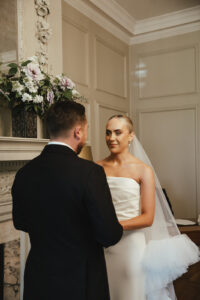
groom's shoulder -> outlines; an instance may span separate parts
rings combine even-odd
[[[25,164],[19,169],[18,170],[16,173],[16,174],[20,174],[32,167],[39,159],[40,157],[40,155],[37,156],[29,161],[25,161]]]
[[[85,167],[86,168],[92,170],[98,170],[96,171],[103,169],[101,166],[92,161],[87,160],[82,158],[78,158],[78,161],[83,168]]]
[[[79,168],[80,172],[86,174],[86,173],[91,176],[99,176],[101,177],[105,175],[104,168],[95,162],[80,158],[78,160],[80,164],[79,163]]]

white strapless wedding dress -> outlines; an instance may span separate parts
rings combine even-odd
[[[176,299],[171,282],[185,272],[189,265],[198,261],[198,248],[184,235],[158,241],[153,241],[146,244],[145,234],[143,229],[129,231],[124,231],[122,238],[118,244],[105,249],[105,256],[107,268],[111,300],[172,300]],[[120,177],[114,177],[108,176],[107,178],[117,216],[119,220],[126,220],[140,215],[140,185],[134,180],[130,178]],[[170,298],[169,296],[170,289]]]

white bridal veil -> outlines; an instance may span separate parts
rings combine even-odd
[[[199,261],[199,249],[185,234],[181,234],[177,226],[166,199],[157,176],[154,169],[156,192],[156,205],[154,221],[152,226],[144,229],[147,245],[145,253],[143,266],[145,270],[146,278],[146,291],[148,300],[172,300],[176,299],[173,288],[172,282],[177,278],[187,271],[188,266]],[[133,141],[130,145],[130,152],[136,157],[153,168],[153,167],[148,157],[136,136],[135,135]]]

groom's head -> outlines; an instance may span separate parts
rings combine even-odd
[[[62,101],[52,104],[47,113],[46,118],[47,127],[51,140],[62,141],[67,143],[72,146],[77,153],[79,153],[84,145],[86,141],[87,137],[87,132],[88,126],[86,117],[85,112],[85,107],[82,105],[76,102],[68,100],[69,101]]]

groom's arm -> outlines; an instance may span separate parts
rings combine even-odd
[[[86,205],[94,232],[97,241],[104,247],[108,247],[117,243],[121,238],[123,231],[122,227],[119,223],[117,219],[114,207],[112,201],[110,192],[106,178],[103,168],[95,164],[90,173],[87,184],[85,196],[85,201]]]

